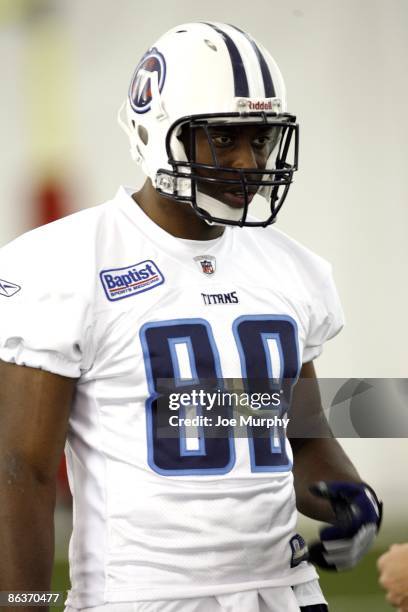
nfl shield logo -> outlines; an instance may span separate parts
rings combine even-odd
[[[210,275],[214,274],[216,270],[216,260],[214,256],[206,255],[198,256],[194,257],[194,261],[196,261],[199,266],[200,270],[205,274]]]

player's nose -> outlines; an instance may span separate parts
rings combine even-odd
[[[242,137],[237,140],[236,145],[234,148],[233,157],[231,167],[236,168],[257,168],[258,165],[257,158],[254,151],[251,140],[245,137]]]

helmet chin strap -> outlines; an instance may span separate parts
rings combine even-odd
[[[239,221],[242,216],[242,208],[233,208],[224,203],[219,200],[197,190],[196,199],[197,206],[207,212],[213,217],[221,218],[230,221]],[[224,224],[217,222],[204,219],[210,225],[218,225],[223,226]]]

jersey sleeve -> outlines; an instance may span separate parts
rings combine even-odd
[[[74,262],[69,260],[69,251],[63,258],[64,244],[57,248],[55,239],[50,240],[46,231],[42,232],[36,230],[19,238],[0,250],[0,360],[45,370],[68,377],[77,378],[90,367],[91,350],[90,349],[92,320],[90,306],[79,281],[75,287],[73,269],[80,278],[79,271]]]
[[[303,353],[303,363],[309,362],[319,356],[322,352],[324,343],[338,334],[344,326],[344,315],[332,274],[331,269],[322,285],[312,298],[310,310],[309,328]]]

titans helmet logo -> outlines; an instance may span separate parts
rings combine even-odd
[[[138,113],[144,113],[150,110],[153,96],[153,83],[157,83],[158,92],[161,92],[164,85],[166,73],[166,66],[164,57],[156,48],[152,48],[143,56],[136,69],[132,79],[129,91],[129,97],[130,103],[134,111]]]

